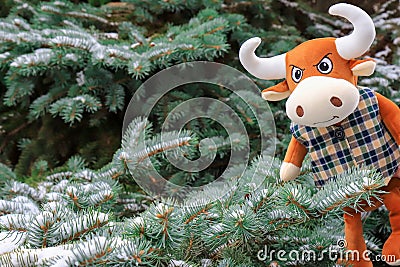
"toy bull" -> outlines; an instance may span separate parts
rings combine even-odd
[[[338,38],[323,38],[306,41],[287,53],[269,58],[258,58],[254,53],[261,42],[260,38],[251,38],[241,45],[239,55],[240,61],[246,70],[258,78],[269,80],[286,78],[283,82],[262,91],[262,98],[271,101],[277,101],[287,98],[286,113],[292,122],[290,129],[293,135],[280,170],[280,176],[283,181],[295,179],[299,175],[303,160],[308,151],[310,155],[316,187],[321,187],[338,174],[343,172],[353,166],[371,166],[378,170],[386,180],[387,186],[382,189],[389,193],[380,195],[389,212],[392,233],[384,245],[382,253],[386,256],[393,255],[397,260],[388,263],[394,266],[400,266],[400,183],[398,167],[400,159],[400,108],[383,96],[367,88],[357,87],[357,76],[368,76],[373,73],[376,65],[372,59],[359,60],[354,58],[362,56],[370,47],[375,37],[374,23],[367,13],[355,6],[342,3],[331,6],[328,13],[346,18],[353,24],[354,30],[350,35]],[[361,214],[350,208],[346,209],[344,217],[347,246],[348,250],[358,250],[361,255],[367,249],[363,236]],[[372,262],[368,259],[351,260],[347,263],[357,267],[373,267]],[[376,203],[375,208],[382,204]]]

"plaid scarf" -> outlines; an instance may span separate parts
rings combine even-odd
[[[305,146],[310,155],[312,163],[312,170],[314,174],[314,180],[317,187],[321,187],[328,181],[335,178],[336,175],[345,171],[354,166],[365,166],[372,167],[379,171],[388,182],[396,170],[400,161],[400,151],[399,147],[382,122],[379,112],[379,108],[377,99],[373,91],[367,88],[360,88],[360,101],[357,109],[343,121],[340,126],[331,126],[318,128],[299,125],[292,123],[290,129],[293,135],[299,142]]]

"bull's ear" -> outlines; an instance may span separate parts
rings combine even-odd
[[[350,61],[350,67],[352,71],[354,76],[369,76],[373,74],[376,66],[376,64],[372,59],[356,60],[354,59]]]
[[[290,91],[287,83],[285,79],[283,82],[279,83],[276,85],[263,90],[262,93],[262,98],[269,101],[278,101],[287,98],[291,93]]]

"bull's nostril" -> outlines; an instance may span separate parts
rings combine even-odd
[[[299,105],[299,107],[298,105],[296,109],[296,113],[299,117],[303,117],[304,113],[304,112],[303,108]]]
[[[341,107],[343,103],[342,102],[340,98],[334,96],[334,97],[331,98],[330,101],[335,107]]]

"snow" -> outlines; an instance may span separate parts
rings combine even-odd
[[[53,30],[48,29],[44,29],[42,32],[43,34],[47,36],[51,35],[52,31]]]
[[[78,189],[74,186],[68,186],[65,191],[66,191],[67,194],[72,195],[76,195],[78,193]]]
[[[93,40],[88,38],[85,39],[83,36],[80,36],[75,38],[67,36],[57,36],[53,38],[52,38],[50,42],[51,43],[57,45],[62,45],[71,46],[91,51],[96,48],[99,44]]]
[[[24,213],[27,212],[31,213],[32,214],[38,214],[40,211],[36,204],[35,205],[32,201],[31,203],[28,203],[24,204]]]
[[[125,204],[124,207],[124,209],[135,212],[142,210],[144,206],[139,204],[133,203],[128,203],[130,204]]]
[[[132,219],[132,222],[136,225],[140,227],[143,227],[144,225],[144,219],[141,217],[135,217],[136,218]]]
[[[38,253],[38,256],[37,265],[40,265],[39,266],[44,263],[44,261],[48,260],[55,257],[60,256],[63,258],[61,259],[68,257],[73,257],[73,255],[72,251],[65,249],[62,247],[51,247],[44,249]],[[54,266],[69,266],[67,265],[51,265]]]
[[[169,267],[190,267],[193,265],[188,265],[185,261],[179,260],[171,260],[168,266]]]
[[[128,153],[123,151],[123,153],[122,151],[119,155],[119,159],[121,160],[125,160],[129,158],[129,157]]]
[[[169,207],[165,204],[161,202],[157,204],[156,209],[159,211],[163,212],[167,211]]]
[[[108,214],[103,213],[99,212],[93,212],[92,214],[88,214],[81,216],[77,218],[71,218],[69,221],[62,223],[59,229],[60,235],[63,240],[65,240],[69,238],[73,235],[79,232],[83,232],[83,231],[88,229],[99,223],[102,224],[108,222]]]
[[[44,210],[49,211],[55,214],[59,208],[59,203],[55,202],[48,202],[44,204],[43,207]]]
[[[105,49],[106,51],[105,47],[98,44],[98,45],[95,46],[89,51],[93,53],[92,56],[94,59],[102,61],[105,57]]]
[[[0,232],[0,244],[1,242],[0,251],[0,255],[10,252],[16,249],[22,245],[25,241],[27,235],[28,234],[15,231],[10,231],[12,232],[6,231],[8,232]]]
[[[379,52],[374,55],[379,58],[384,58],[388,56],[392,51],[387,44],[385,47],[385,50]]]
[[[18,18],[16,18],[13,20],[14,24],[18,25],[22,23],[22,20]]]
[[[245,214],[246,213],[242,210],[240,209],[236,211],[233,211],[232,215],[236,218],[242,218]]]
[[[129,60],[131,58],[135,57],[136,55],[128,50],[112,48],[113,47],[107,47],[106,49],[106,53],[107,53],[109,57],[113,57],[117,56],[118,57],[126,59],[124,60]],[[112,55],[114,56],[111,56]]]
[[[7,254],[13,266],[17,267],[18,266],[22,266],[20,267],[26,266],[25,263],[30,263],[29,267],[30,266],[41,266],[44,262],[44,261],[54,257],[60,256],[64,258],[65,257],[73,257],[73,252],[65,246],[60,246],[56,247],[52,247],[41,249],[22,249],[17,251],[13,253]],[[3,244],[0,248],[0,255],[3,248]],[[51,265],[54,266],[69,266],[67,265]],[[21,262],[22,257],[24,260]],[[11,252],[12,250],[8,251]],[[8,247],[11,248],[11,246]]]
[[[84,255],[86,259],[98,254],[102,250],[103,250],[112,242],[105,237],[95,237],[89,241],[78,244],[75,248],[70,251],[66,251],[62,258],[56,261],[52,266],[55,267],[66,267],[70,266],[79,265],[79,263],[75,255]]]
[[[285,0],[281,0],[279,1],[289,7],[298,7],[298,3],[297,3],[290,1]]]
[[[201,266],[203,267],[207,267],[212,266],[212,260],[210,259],[202,259],[201,262]]]
[[[81,171],[75,174],[74,177],[79,178],[83,178],[89,181],[91,181],[94,177],[95,179],[96,175],[93,171],[89,170],[84,170],[82,171]]]
[[[35,189],[31,187],[26,184],[14,181],[11,184],[10,188],[10,192],[22,194],[22,195],[35,196],[37,193]],[[22,200],[18,200],[18,202],[29,202],[29,199],[23,200],[20,198]]]
[[[26,54],[20,56],[14,59],[14,60],[10,65],[13,67],[19,67],[29,65],[49,64],[52,57],[53,57],[54,53],[51,49],[43,48],[39,49],[37,49],[34,53]],[[25,35],[31,39],[32,39],[32,33],[31,35],[27,35],[23,33],[18,34],[18,36],[21,40],[25,40]],[[40,36],[37,36],[38,38],[37,42],[41,40]]]
[[[50,192],[45,195],[45,199],[50,202],[59,201],[61,201],[63,199],[63,195],[59,193],[54,192]]]
[[[52,213],[47,211],[44,211],[35,217],[36,222],[41,226],[45,226],[48,221],[52,221],[53,219],[53,215]]]
[[[211,228],[213,232],[221,232],[223,230],[223,226],[222,223],[217,223],[213,225],[212,224]]]
[[[9,52],[5,52],[5,53],[0,54],[0,59],[3,60],[8,58],[11,54]]]
[[[94,191],[105,190],[109,190],[112,188],[106,183],[101,181],[99,182],[86,184],[80,187],[83,191],[85,193],[93,193]]]
[[[13,31],[18,31],[18,27],[17,27],[14,25],[6,22],[0,21],[0,29],[8,30]]]
[[[62,7],[66,6],[66,4],[64,2],[60,1],[56,1],[52,4],[59,6],[63,6]]]
[[[321,24],[317,24],[316,23],[315,28],[326,32],[331,32],[332,30],[329,26]]]
[[[104,201],[105,201],[106,198],[113,195],[113,193],[111,189],[106,189],[106,190],[93,194],[89,197],[90,199],[90,203],[91,205],[95,205],[100,203]]]
[[[62,180],[57,184],[55,185],[51,188],[51,191],[56,192],[64,192],[65,189],[68,183],[68,180],[64,180],[66,179]]]
[[[374,78],[363,79],[361,83],[364,85],[369,86],[377,85],[385,87],[389,86],[389,81],[386,79],[378,77],[372,77]]]
[[[5,211],[9,213],[25,214],[28,213],[33,214],[37,214],[40,212],[37,206],[32,202],[28,199],[28,201],[22,201],[20,200],[25,200],[26,197],[17,197],[15,198],[11,201],[4,200],[0,200],[0,210]]]
[[[106,33],[103,35],[107,38],[112,39],[118,39],[119,37],[118,33]]]
[[[82,102],[80,103],[85,103],[86,101],[86,99],[82,96],[77,96],[73,98],[73,100],[78,101]]]
[[[78,61],[78,57],[74,54],[73,53],[69,53],[65,55],[65,59],[67,59],[71,61],[76,62]]]
[[[76,77],[76,81],[78,85],[79,86],[83,86],[85,83],[85,76],[83,71],[79,71],[81,72],[77,72]]]
[[[137,42],[133,44],[129,47],[133,49],[134,49],[142,44],[139,42]]]
[[[62,179],[65,179],[73,175],[73,172],[67,171],[68,172],[63,172],[57,173],[47,176],[46,177],[47,180],[55,182]]]
[[[0,225],[5,228],[12,229],[18,229],[25,228],[27,223],[27,222],[31,221],[32,217],[32,215],[26,214],[8,214],[6,215],[0,216]]]

